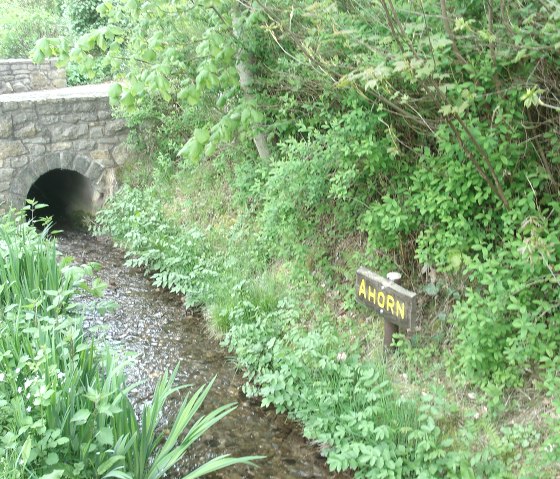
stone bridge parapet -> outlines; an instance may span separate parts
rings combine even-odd
[[[40,64],[35,64],[31,60],[23,59],[4,59],[0,61],[0,94],[16,93],[57,88],[63,88],[67,86],[65,69],[56,68],[56,59],[50,59]]]
[[[128,131],[123,120],[113,118],[108,96],[109,84],[103,84],[15,94],[0,95],[0,208],[5,209],[6,205],[22,206],[31,187],[38,178],[52,170],[71,170],[79,173],[90,181],[93,191],[92,205],[96,210],[112,192],[116,185],[115,170],[124,163],[128,155],[126,143]]]

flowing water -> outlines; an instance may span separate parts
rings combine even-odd
[[[170,371],[180,362],[177,378],[180,384],[193,384],[193,390],[217,377],[204,406],[206,413],[226,403],[238,402],[238,408],[217,424],[190,449],[188,456],[170,476],[178,478],[199,465],[218,455],[229,454],[234,456],[263,455],[268,458],[259,462],[259,468],[239,465],[205,477],[229,479],[349,478],[329,472],[317,446],[310,445],[301,435],[301,428],[283,415],[277,415],[273,409],[261,409],[258,401],[246,398],[241,390],[243,382],[242,373],[236,370],[233,359],[206,330],[205,323],[200,315],[188,313],[177,296],[153,287],[140,270],[124,266],[124,252],[113,248],[109,239],[92,237],[84,233],[68,232],[57,238],[58,249],[65,255],[73,256],[77,263],[98,262],[102,269],[96,275],[109,285],[104,298],[117,302],[118,306],[116,312],[103,315],[91,315],[86,318],[85,327],[90,330],[95,326],[101,326],[106,340],[120,351],[129,351],[137,354],[137,360],[126,370],[130,382],[146,381],[132,393],[132,401],[139,408],[142,403],[150,399],[156,381],[164,371]],[[166,416],[170,418],[189,389],[171,397]]]

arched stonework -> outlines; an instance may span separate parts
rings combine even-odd
[[[15,205],[23,205],[31,186],[43,175],[53,170],[69,170],[79,173],[89,180],[93,193],[92,204],[94,208],[101,205],[108,193],[111,185],[107,185],[107,181],[111,181],[111,176],[103,166],[84,155],[79,154],[74,156],[68,152],[47,154],[42,161],[37,161],[29,164],[21,170],[15,179],[12,190],[10,191],[11,203]]]
[[[91,182],[93,192],[92,205],[97,210],[113,192],[115,185],[116,169],[124,163],[128,157],[126,142],[128,131],[123,120],[113,118],[108,96],[109,85],[87,85],[85,86],[14,94],[0,95],[0,211],[8,206],[21,207],[32,184],[45,173],[59,169],[75,171],[81,174]]]

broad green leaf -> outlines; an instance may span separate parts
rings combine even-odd
[[[152,49],[147,49],[143,52],[142,57],[142,59],[147,62],[152,62],[157,59],[155,58],[157,57],[156,52]]]
[[[121,455],[114,455],[101,464],[98,468],[97,471],[100,475],[104,474],[108,471],[119,462],[123,460],[125,456]],[[108,475],[104,477],[117,477],[115,476],[110,476]]]
[[[32,444],[32,440],[31,436],[28,436],[24,444],[23,445],[20,456],[20,461],[24,467],[27,463],[29,459],[31,451]]]
[[[196,84],[197,88],[200,88],[206,86],[206,80],[209,74],[208,70],[204,69],[202,69],[199,73],[196,78]]]
[[[204,149],[204,154],[207,158],[208,157],[214,154],[217,148],[217,146],[215,141],[209,141],[206,145]]]
[[[103,479],[109,478],[122,479],[133,479],[135,478],[131,475],[123,471],[117,470],[113,470],[115,471],[110,471],[110,472],[103,476]]]
[[[64,470],[57,469],[48,474],[46,474],[40,477],[39,479],[60,479],[62,478],[64,474]]]
[[[75,413],[71,419],[71,422],[75,422],[79,425],[82,425],[86,423],[91,413],[89,410],[85,409],[81,409]]]
[[[108,92],[110,97],[119,98],[122,92],[122,87],[119,83],[115,83],[111,85]]]
[[[197,142],[201,144],[205,144],[208,140],[210,136],[210,134],[207,128],[196,128],[194,131],[194,136]]]
[[[224,456],[219,456],[212,459],[195,470],[186,475],[181,479],[195,479],[230,466],[238,464],[255,465],[252,461],[263,459],[265,459],[265,456],[250,456],[242,458],[237,458],[229,457],[229,455],[222,455]]]
[[[264,115],[259,111],[255,109],[251,109],[251,118],[254,124],[255,123],[262,123],[264,120]]]
[[[122,96],[121,100],[121,104],[126,107],[131,107],[133,106],[135,102],[134,97],[131,93],[132,92],[128,91]]]
[[[111,428],[109,427],[104,427],[99,430],[99,431],[96,436],[96,439],[99,445],[106,445],[113,446],[114,442],[113,432]]]

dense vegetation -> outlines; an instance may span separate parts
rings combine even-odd
[[[136,385],[126,383],[123,371],[130,360],[122,360],[115,351],[94,344],[93,338],[84,337],[82,316],[73,298],[78,290],[100,295],[104,286],[99,280],[87,282],[86,277],[92,274],[95,265],[76,266],[69,257],[58,261],[54,240],[48,239],[48,228],[41,235],[19,215],[8,214],[0,220],[0,477],[4,479],[114,478],[127,479],[160,479],[184,454],[190,445],[214,424],[234,409],[234,405],[227,405],[193,420],[212,384],[203,387],[184,400],[165,440],[158,427],[164,405],[169,396],[184,387],[174,386],[176,370],[171,374],[164,373],[156,386],[152,401],[142,406],[140,421],[127,395]],[[239,459],[223,456],[212,459],[184,477],[192,479],[239,462],[247,463],[251,458]]]
[[[41,37],[65,34],[66,30],[61,23],[61,19],[54,4],[50,2],[23,2],[1,1],[0,6],[2,13],[0,17],[0,58],[27,58],[36,41]]]
[[[560,461],[560,334],[558,260],[559,255],[560,5],[552,1],[355,0],[239,1],[222,0],[168,1],[106,0],[97,8],[103,25],[86,33],[73,48],[67,40],[43,40],[35,51],[37,61],[53,52],[86,68],[110,68],[120,82],[111,89],[112,100],[134,128],[133,140],[146,154],[130,165],[124,179],[127,184],[100,217],[100,227],[131,251],[131,262],[152,270],[154,282],[186,295],[187,305],[204,304],[211,324],[237,356],[250,381],[245,390],[303,422],[306,436],[321,443],[332,469],[354,468],[358,477],[556,477]],[[379,327],[353,301],[352,278],[359,264],[381,272],[396,269],[404,274],[404,285],[421,294],[420,330],[411,341],[400,339],[397,352],[387,363],[379,355]]]
[[[61,36],[70,42],[75,41],[81,34],[102,23],[96,8],[98,4],[97,0],[0,0],[0,58],[28,58],[32,49],[38,40],[45,37]],[[70,63],[67,67],[67,78],[70,85],[89,81],[106,79],[107,72],[99,68],[95,64],[91,65],[87,75],[80,74],[75,64]]]

